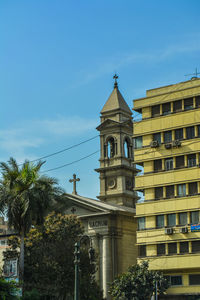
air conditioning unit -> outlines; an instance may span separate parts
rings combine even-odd
[[[165,143],[165,148],[167,149],[171,149],[172,148],[172,144],[171,143],[167,143],[166,145]]]
[[[172,233],[173,235],[173,228],[165,228],[165,234],[171,235]]]
[[[159,147],[159,143],[156,139],[154,142],[153,140],[150,144],[151,148],[154,148]]]
[[[181,146],[181,144],[180,140],[175,140],[172,142],[172,146],[175,147],[176,147],[176,148]]]
[[[188,228],[187,227],[184,227],[180,228],[180,233],[188,233]]]

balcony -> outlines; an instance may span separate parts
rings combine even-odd
[[[200,171],[199,167],[195,168],[186,168],[168,171],[155,173],[152,173],[135,177],[135,189],[140,189],[149,188],[157,186],[162,186],[189,182],[198,181],[199,181],[199,175]]]
[[[188,154],[192,153],[199,152],[199,148],[200,140],[199,138],[195,138],[191,140],[186,140],[186,139],[181,141],[181,147],[176,148],[174,147],[167,149],[165,148],[165,144],[161,144],[158,148],[152,148],[150,147],[150,143],[149,141],[149,145],[139,149],[135,149],[134,161],[137,165],[138,162],[142,162],[156,159],[160,159],[166,157],[177,155],[182,155],[186,153]]]
[[[149,216],[153,215],[166,213],[170,213],[174,212],[174,213],[183,211],[190,211],[199,209],[200,205],[200,197],[198,194],[197,196],[178,198],[177,198],[175,202],[174,199],[165,199],[157,201],[144,201],[146,202],[136,204],[136,214],[139,218],[140,217],[148,215]],[[192,202],[191,200],[192,197]]]
[[[152,270],[159,270],[166,271],[167,273],[168,269],[171,272],[177,270],[179,273],[183,270],[193,270],[197,269],[199,272],[199,264],[196,263],[200,260],[200,253],[197,254],[188,254],[182,255],[164,256],[148,257],[149,267]],[[146,259],[148,258],[143,258]]]
[[[141,135],[152,134],[159,131],[163,131],[170,130],[174,128],[180,128],[184,126],[185,127],[195,125],[193,124],[198,123],[194,121],[200,119],[200,110],[191,110],[189,111],[184,111],[177,113],[171,114],[164,116],[160,116],[156,118],[150,118],[137,123],[137,124],[134,128],[134,135]]]
[[[173,228],[173,233],[169,235],[165,233],[165,228],[153,229],[149,229],[138,231],[137,232],[137,243],[140,244],[155,244],[163,242],[170,242],[185,241],[197,239],[200,239],[200,231],[198,232],[191,232],[190,226],[184,226],[188,228],[188,233],[181,233],[180,230],[183,226],[177,226]]]

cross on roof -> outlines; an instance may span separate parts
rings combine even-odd
[[[184,76],[188,76],[193,75],[192,79],[193,78],[197,78],[198,75],[200,75],[200,71],[199,73],[197,68],[195,68],[195,72],[191,74],[187,74]]]
[[[118,87],[118,85],[117,80],[119,76],[116,74],[114,74],[113,79],[115,80],[114,84],[114,88]]]
[[[76,211],[76,210],[73,206],[71,210],[71,211],[73,215]]]
[[[76,182],[80,181],[80,178],[76,178],[76,174],[73,174],[73,179],[70,179],[69,182],[72,183],[73,181],[73,190],[72,194],[76,194],[75,195],[77,194],[76,187]]]

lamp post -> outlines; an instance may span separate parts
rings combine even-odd
[[[155,300],[158,300],[157,287],[157,279],[155,282]]]
[[[76,242],[75,245],[75,253],[74,251],[75,257],[74,263],[75,267],[75,278],[74,295],[74,300],[79,300],[79,271],[80,255],[80,242]]]
[[[88,253],[90,261],[91,263],[94,259],[95,252],[94,249],[92,247],[91,241],[88,235],[83,235],[78,242],[75,243],[75,249],[74,253],[75,257],[74,263],[75,267],[75,277],[74,294],[74,300],[79,300],[79,280],[80,282],[79,274],[80,256],[80,251],[81,241],[87,238],[88,240],[89,238],[90,246]]]

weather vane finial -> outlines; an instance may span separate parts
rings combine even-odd
[[[118,81],[117,83],[118,76],[115,72],[115,76],[114,74],[113,79],[115,80],[114,84],[114,88],[117,88],[118,86]]]

